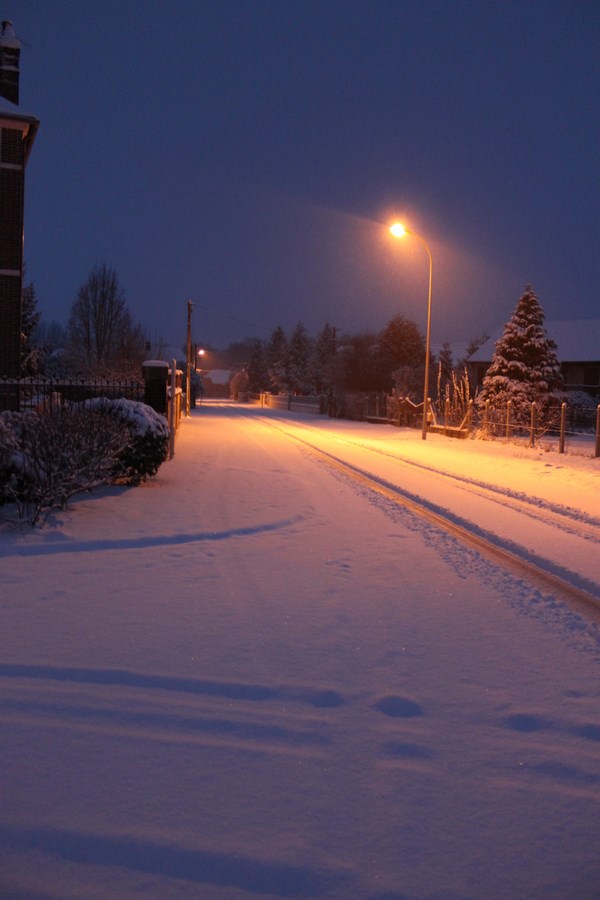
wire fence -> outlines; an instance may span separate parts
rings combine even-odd
[[[493,406],[488,402],[480,405],[471,400],[463,404],[446,401],[442,403],[429,402],[427,420],[429,431],[455,437],[510,441],[533,447],[540,444],[555,447],[561,454],[569,450],[596,457],[600,457],[600,405],[572,403],[567,398],[564,402],[550,407],[531,404],[525,409],[515,409],[511,402],[501,406]],[[374,422],[385,422],[402,427],[422,427],[423,403],[414,403],[409,399],[383,393],[365,393],[352,395],[352,417]]]

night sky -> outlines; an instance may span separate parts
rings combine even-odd
[[[194,303],[193,340],[219,347],[248,336],[267,338],[278,323],[290,332],[299,320],[315,336],[327,320],[341,332],[378,331],[398,312],[425,326],[428,266],[425,250],[413,237],[395,241],[386,228],[397,217],[424,238],[433,255],[432,334],[434,341],[466,342],[507,322],[527,282],[533,285],[548,319],[597,318],[599,275],[599,116],[600,3],[595,0],[177,0],[105,0],[4,0],[1,11],[21,40],[21,108],[42,120],[27,170],[25,239],[26,281],[34,281],[44,320],[66,323],[77,289],[94,265],[104,261],[118,272],[131,312],[153,339],[185,343],[187,299]]]

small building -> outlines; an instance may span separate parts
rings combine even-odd
[[[545,321],[546,334],[557,344],[557,353],[564,379],[566,389],[584,391],[594,397],[600,397],[600,319],[588,319],[584,320]],[[468,358],[469,370],[475,386],[480,387],[491,363],[496,343],[503,334],[503,326]]]
[[[0,377],[15,379],[20,377],[23,266],[24,186],[26,165],[39,125],[39,119],[19,107],[19,66],[20,44],[9,21],[2,21],[0,28]],[[0,385],[0,409],[19,409],[19,394],[17,386]]]

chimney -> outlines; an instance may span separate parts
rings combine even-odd
[[[16,36],[11,21],[5,20],[1,22],[0,33],[0,95],[14,104],[19,105],[19,67],[20,43]]]

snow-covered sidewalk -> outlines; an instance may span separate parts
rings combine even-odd
[[[175,456],[148,485],[81,498],[36,533],[1,535],[2,599],[0,720],[3,725],[0,896],[36,898],[248,898],[252,897],[395,898],[597,898],[600,888],[600,642],[598,629],[582,615],[544,597],[401,510],[377,502],[260,421],[260,411],[206,404],[181,424]],[[597,473],[594,460],[572,466],[549,457],[534,460],[547,493],[552,480],[569,480],[571,505],[587,506]],[[403,452],[419,456],[432,448],[395,430],[340,422],[339,439],[403,441]],[[531,464],[531,458],[499,454],[495,466],[500,478]],[[478,447],[449,449],[445,465],[470,467]]]

